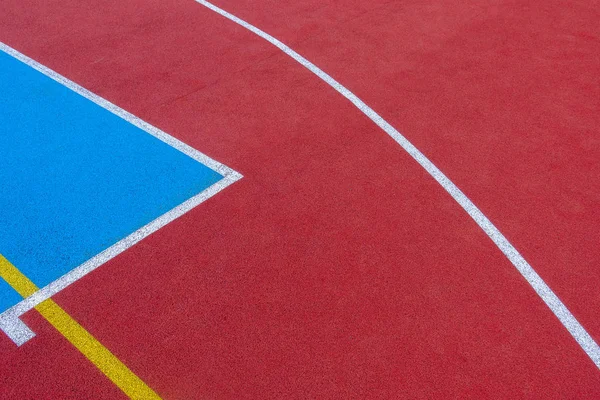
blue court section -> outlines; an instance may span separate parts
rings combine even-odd
[[[0,252],[36,284],[43,287],[128,235],[221,179],[221,175],[12,57],[0,51]],[[0,313],[22,299],[0,278]]]

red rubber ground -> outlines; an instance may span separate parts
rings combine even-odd
[[[458,5],[451,1],[405,2],[340,2],[333,6],[321,7],[321,1],[285,2],[271,1],[258,8],[252,0],[215,2],[281,39],[339,80],[402,132],[457,184],[461,187],[522,253],[596,339],[600,341],[599,296],[600,278],[600,138],[600,1],[491,2],[467,1]],[[290,20],[298,21],[294,24],[281,24]]]
[[[36,1],[4,1],[0,14],[0,40],[242,173],[243,179],[56,296],[55,300],[164,398],[600,398],[600,372],[508,261],[468,216],[398,145],[330,87],[263,40],[192,1],[100,1],[90,5],[73,0]],[[598,309],[598,265],[599,145],[593,134],[599,127],[598,53],[597,3],[549,3],[527,9],[517,2],[497,2],[486,7],[440,2],[373,3],[342,1],[324,7],[314,0],[301,2],[232,1],[216,3],[283,40],[352,90],[399,129],[475,201],[558,294],[597,340],[600,330],[594,311]],[[0,398],[119,398],[120,391],[32,311],[25,319],[39,336],[18,350],[4,335],[0,339]]]

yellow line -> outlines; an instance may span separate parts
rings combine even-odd
[[[45,319],[49,322],[72,344],[98,368],[128,396],[132,399],[160,399],[160,397],[115,356],[52,300],[48,299],[35,307]],[[35,284],[24,275],[4,257],[0,253],[0,276],[22,296],[27,297],[39,290]]]
[[[22,296],[25,298],[30,296],[39,290],[37,286],[25,276],[15,267],[0,253],[0,276]]]

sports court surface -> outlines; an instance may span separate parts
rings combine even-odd
[[[153,399],[549,398],[600,399],[600,22],[600,1],[432,1],[118,0],[2,0],[0,12],[0,399]]]

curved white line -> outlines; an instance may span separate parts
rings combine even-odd
[[[349,90],[305,58],[277,39],[243,20],[220,8],[204,0],[194,0],[198,3],[245,28],[271,43],[316,75],[347,99],[391,137],[421,165],[462,207],[505,255],[532,287],[600,370],[600,347],[550,288],[515,248],[492,223],[456,185],[451,181],[420,151],[391,125]]]

